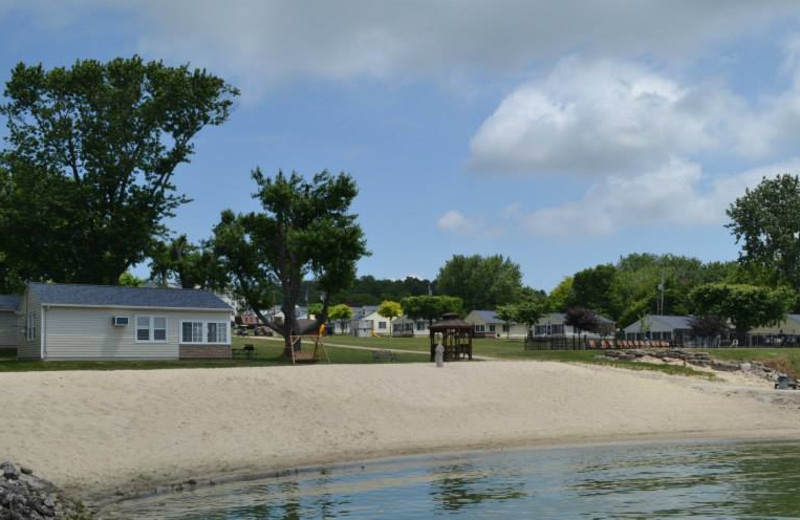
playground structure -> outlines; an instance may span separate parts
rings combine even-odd
[[[302,363],[315,363],[324,357],[326,362],[331,363],[323,341],[324,333],[324,329],[320,328],[320,334],[314,335],[303,335],[291,336],[291,342],[292,346],[291,350],[292,364],[294,365]],[[314,345],[313,351],[302,351],[301,346],[304,339],[310,342],[313,341]]]
[[[474,328],[473,324],[460,319],[456,313],[449,313],[442,316],[442,320],[434,324],[429,327],[430,335],[430,361],[433,362],[435,357],[435,349],[440,341],[444,348],[444,361],[452,361],[466,359],[472,360],[473,349],[472,345],[474,334]]]

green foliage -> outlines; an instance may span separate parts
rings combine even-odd
[[[617,270],[615,266],[607,264],[583,270],[573,275],[572,290],[573,301],[569,303],[573,306],[577,305],[592,309],[596,312],[614,318],[618,317],[622,306],[617,293]]]
[[[389,300],[384,300],[380,305],[377,311],[379,315],[385,318],[388,318],[390,323],[390,337],[392,334],[392,320],[402,315],[403,312],[401,304],[397,302]]]
[[[500,255],[484,257],[477,255],[470,256],[454,255],[440,270],[436,281],[437,292],[461,298],[466,310],[483,309],[494,309],[496,306],[515,302],[519,297],[522,286],[522,273],[519,265]]]
[[[408,317],[414,320],[422,319],[427,320],[430,324],[439,319],[445,313],[463,313],[463,302],[460,298],[448,296],[416,296],[412,297],[404,298],[401,303],[403,311]]]
[[[318,317],[322,314],[323,307],[322,303],[316,302],[308,305],[308,313],[309,315],[313,315]]]
[[[749,263],[771,274],[773,283],[787,283],[795,288],[800,287],[800,178],[794,175],[784,174],[771,179],[765,177],[755,189],[747,189],[745,194],[732,203],[726,213],[731,220],[727,226],[735,236],[737,243],[742,241],[741,261]]]
[[[561,312],[566,311],[575,299],[573,288],[573,277],[570,276],[563,279],[557,287],[552,290],[549,296],[550,302],[553,310]]]
[[[126,271],[120,276],[118,281],[118,285],[122,286],[135,287],[140,287],[144,285],[145,281],[141,279]]]
[[[549,306],[547,301],[542,298],[537,299],[532,299],[524,300],[514,305],[513,315],[516,322],[525,324],[527,329],[529,329],[549,311]]]
[[[288,350],[291,336],[300,332],[295,311],[307,276],[314,277],[317,287],[324,295],[319,321],[325,321],[331,296],[350,286],[355,278],[356,262],[368,253],[362,229],[356,221],[356,215],[349,213],[350,206],[358,191],[354,180],[347,174],[332,175],[325,171],[315,174],[310,182],[295,172],[288,176],[279,171],[275,177],[267,177],[257,168],[251,174],[259,188],[254,196],[261,204],[263,212],[235,216],[231,211],[223,212],[221,223],[215,229],[215,236],[210,242],[216,255],[220,259],[236,290],[256,313],[268,299],[268,293],[275,284],[280,288],[284,322],[280,329]]]
[[[150,252],[151,277],[162,285],[166,286],[169,280],[176,280],[182,288],[221,289],[226,283],[226,275],[221,264],[211,248],[204,244],[199,246],[192,244],[185,235],[181,235],[168,243],[158,241],[154,242]]]
[[[347,322],[353,318],[354,314],[352,308],[345,304],[339,304],[330,308],[328,315],[330,319],[340,322],[340,330],[344,331]]]
[[[115,284],[123,272],[146,257],[154,237],[165,235],[164,220],[189,199],[176,193],[171,179],[176,168],[190,159],[194,152],[193,137],[205,126],[223,124],[239,91],[204,70],[167,66],[160,62],[145,62],[136,55],[130,59],[119,58],[106,63],[90,60],[77,61],[71,68],[58,67],[47,71],[40,65],[30,66],[20,63],[14,69],[5,89],[6,103],[0,105],[0,114],[6,117],[8,148],[0,154],[0,233],[5,266],[16,278],[68,282]]]
[[[403,280],[375,279],[377,278],[367,275],[358,278],[351,288],[339,292],[332,301],[346,303],[358,307],[370,305],[376,305],[385,300],[400,301],[405,297],[427,295],[432,284],[429,280],[407,277]]]
[[[511,337],[510,336],[510,328],[511,324],[517,320],[517,309],[515,305],[511,304],[507,305],[502,305],[497,307],[495,311],[495,315],[501,320],[503,321],[507,331],[507,338]]]
[[[698,314],[714,316],[724,319],[729,319],[736,329],[739,340],[744,344],[746,332],[752,328],[776,323],[783,320],[791,302],[793,296],[791,292],[782,288],[775,289],[750,285],[717,283],[703,285],[696,288],[691,292],[691,297],[695,304]]]

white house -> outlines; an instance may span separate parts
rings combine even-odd
[[[691,316],[659,315],[650,315],[645,316],[623,329],[625,335],[625,339],[632,340],[642,340],[646,339],[661,340],[669,340],[681,342],[689,342],[692,336]]]
[[[19,304],[20,298],[18,295],[0,295],[0,348],[16,348],[18,335],[16,310]]]
[[[572,326],[565,324],[566,314],[562,313],[551,313],[544,316],[534,324],[532,332],[530,331],[533,337],[551,337],[551,336],[572,338],[573,337],[579,337],[598,338],[604,335],[608,335],[613,334],[614,328],[614,321],[599,315],[596,315],[601,324],[601,329],[600,333],[591,333],[584,331],[576,331]]]
[[[414,320],[405,315],[403,315],[395,319],[392,326],[392,335],[402,337],[429,336],[430,333],[427,320]]]
[[[378,306],[364,306],[362,307],[352,307],[353,312],[353,316],[348,325],[348,329],[347,333],[354,336],[367,337],[373,335],[390,335],[392,320],[384,317],[378,314]]]
[[[472,310],[463,320],[473,324],[475,333],[477,337],[504,337],[525,338],[527,335],[527,329],[525,324],[512,323],[508,324],[496,316],[495,311],[485,310]]]
[[[29,283],[16,308],[18,333],[17,340],[17,357],[21,359],[59,360],[80,359],[133,359],[170,360],[192,358],[231,358],[231,325],[233,309],[212,292],[201,290],[59,284]]]

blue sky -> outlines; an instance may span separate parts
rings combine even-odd
[[[229,123],[198,134],[195,158],[175,175],[178,189],[193,198],[168,225],[196,241],[208,236],[222,209],[253,210],[251,170],[346,171],[355,177],[361,190],[355,206],[373,255],[359,263],[359,273],[378,277],[433,276],[452,254],[504,254],[521,265],[527,285],[550,290],[567,274],[634,252],[675,253],[711,260],[734,260],[739,249],[725,227],[725,207],[764,175],[799,171],[800,117],[800,3],[785,1],[563,1],[559,2],[444,0],[306,2],[284,1],[44,1],[0,0],[0,76],[5,80],[16,62],[68,65],[81,58],[109,59],[133,54],[206,68],[243,90]]]

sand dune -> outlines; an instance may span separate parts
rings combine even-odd
[[[253,472],[385,455],[528,444],[585,442],[647,438],[767,436],[800,436],[800,394],[758,389],[602,367],[527,362],[453,363],[442,369],[420,364],[91,372],[39,372],[0,374],[4,412],[0,429],[0,458],[19,462],[85,498],[95,498],[122,489],[128,491],[189,478],[237,472]]]

